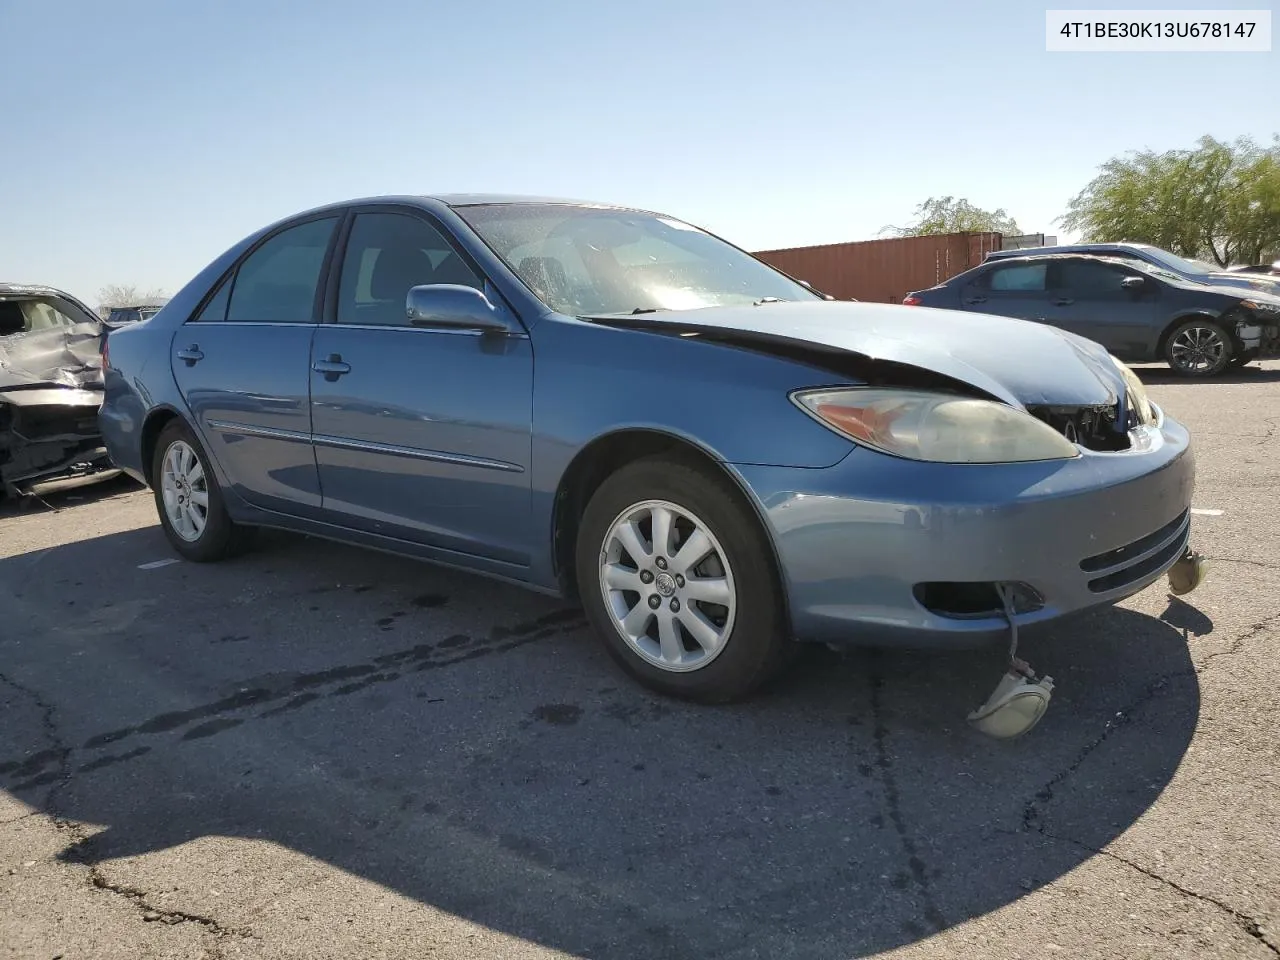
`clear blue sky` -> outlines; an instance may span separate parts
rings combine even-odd
[[[95,303],[99,287],[111,282],[176,289],[218,252],[267,221],[319,203],[371,194],[476,190],[582,197],[658,208],[717,231],[751,249],[870,238],[888,223],[907,223],[920,200],[947,193],[1010,211],[1027,231],[1056,232],[1052,222],[1104,159],[1130,149],[1184,147],[1201,135],[1270,137],[1280,130],[1280,54],[1049,54],[1044,51],[1044,10],[1063,2],[921,2],[652,0],[642,4],[552,0],[539,3],[438,0],[149,0],[0,0],[0,144],[0,279],[52,283]]]

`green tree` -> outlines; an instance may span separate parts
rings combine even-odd
[[[1212,259],[1222,266],[1237,262],[1257,262],[1264,253],[1280,246],[1280,136],[1270,148],[1261,148],[1246,137],[1229,144],[1206,136],[1193,149],[1158,152],[1146,150],[1111,159],[1100,167],[1098,175],[1071,202],[1062,223],[1066,229],[1080,232],[1086,240],[1096,242],[1132,241],[1149,243],[1188,257]]]
[[[882,234],[904,237],[945,234],[960,232],[997,232],[1003,235],[1017,235],[1021,233],[1016,223],[1003,208],[992,211],[984,210],[970,203],[967,199],[946,196],[937,198],[930,198],[916,208],[916,222],[905,227],[888,226],[882,230]]]

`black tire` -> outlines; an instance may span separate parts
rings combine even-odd
[[[227,514],[221,492],[207,454],[193,433],[183,421],[175,418],[163,428],[157,441],[151,469],[151,485],[162,529],[174,549],[185,559],[195,562],[216,562],[240,553],[249,545],[252,531],[234,523]],[[207,504],[203,528],[196,537],[185,536],[176,529],[165,506],[164,493],[164,468],[166,456],[179,442],[191,450],[203,471]]]
[[[1222,374],[1232,364],[1236,349],[1232,336],[1218,323],[1206,319],[1194,318],[1180,323],[1170,331],[1164,342],[1164,358],[1171,370],[1179,376],[1198,379],[1210,378]],[[1179,346],[1185,346],[1185,338],[1194,337],[1194,331],[1200,331],[1199,338],[1203,339],[1207,336],[1217,337],[1222,349],[1214,358],[1213,362],[1204,366],[1192,366],[1183,360],[1186,355],[1179,351]]]
[[[706,468],[675,458],[658,456],[631,462],[606,479],[596,490],[580,519],[576,547],[577,588],[589,621],[611,656],[634,678],[661,694],[704,703],[723,703],[746,698],[779,671],[797,645],[788,638],[782,595],[769,543],[758,519],[729,480]],[[649,500],[665,501],[694,515],[718,543],[732,577],[736,611],[728,633],[707,664],[685,672],[675,672],[650,663],[624,636],[606,602],[600,579],[600,565],[613,523],[628,509]],[[681,533],[674,533],[672,543],[678,543]],[[647,599],[636,599],[636,609]],[[671,603],[659,597],[659,606]],[[682,642],[689,648],[690,634]],[[656,632],[656,620],[648,628]]]
[[[1233,369],[1240,369],[1259,357],[1260,349],[1255,349],[1244,351],[1237,354],[1231,359],[1229,366]]]

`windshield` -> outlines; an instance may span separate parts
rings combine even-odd
[[[817,294],[729,244],[683,222],[650,213],[564,204],[494,204],[462,207],[456,211],[531,289],[552,309],[568,315],[584,316],[750,304],[763,300],[821,300]]]
[[[1201,261],[1185,259],[1163,249],[1152,247],[1143,247],[1145,253],[1158,263],[1177,273],[1198,276],[1207,275],[1215,271],[1210,265]]]
[[[1123,261],[1124,266],[1135,268],[1158,278],[1176,283],[1200,283],[1200,281],[1189,280],[1185,277],[1148,262],[1142,261]]]

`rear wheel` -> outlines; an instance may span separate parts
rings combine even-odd
[[[578,589],[590,622],[614,659],[637,680],[664,694],[704,702],[725,702],[743,698],[754,691],[781,667],[792,644],[786,636],[781,594],[773,568],[770,547],[758,520],[727,481],[709,470],[671,458],[649,458],[627,465],[604,481],[589,502],[579,527],[576,555]]]
[[[211,562],[225,559],[247,547],[251,530],[236,525],[227,515],[220,490],[206,454],[189,428],[180,420],[174,419],[164,427],[157,441],[152,468],[152,487],[162,528],[174,549],[186,559],[198,562]]]
[[[1165,358],[1170,368],[1176,373],[1184,377],[1204,378],[1218,375],[1227,369],[1233,360],[1234,346],[1230,336],[1217,322],[1201,319],[1193,319],[1181,323],[1172,330],[1165,341]]]

